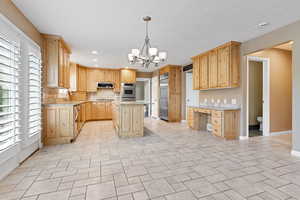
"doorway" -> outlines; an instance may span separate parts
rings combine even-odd
[[[269,76],[270,60],[267,58],[248,56],[247,59],[247,73],[248,77],[247,90],[248,97],[247,102],[247,137],[262,136],[270,136],[269,127],[269,108],[270,104],[269,97],[269,86],[270,88],[269,80]]]
[[[293,42],[290,41],[285,43],[247,55],[247,102],[246,117],[247,115],[246,123],[248,128],[246,129],[248,137],[260,135],[274,137],[278,135],[284,135],[292,134],[292,88],[292,46]],[[255,102],[261,102],[260,107],[262,112],[255,111],[255,108],[259,108],[259,106],[253,106]],[[251,77],[255,67],[256,64],[260,71],[256,73],[254,77]],[[257,134],[251,134],[252,128],[258,130]],[[260,96],[252,97],[260,93],[261,96],[261,87],[262,89],[262,98]],[[290,141],[291,136],[287,136],[286,140]],[[258,84],[262,81],[262,86]],[[286,137],[277,137],[281,139]],[[261,74],[261,66],[262,68],[262,77]],[[250,88],[254,86],[254,90]],[[262,116],[259,116],[261,112]],[[252,125],[257,127],[251,127]],[[255,84],[252,83],[253,80]]]
[[[199,106],[199,90],[193,90],[193,78],[192,69],[191,71],[187,71],[185,74],[186,78],[186,100],[185,98],[186,104],[186,110],[188,110],[188,107]],[[188,112],[186,112],[186,120],[187,118]]]

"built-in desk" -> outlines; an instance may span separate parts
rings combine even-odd
[[[190,128],[197,130],[206,130],[207,124],[207,123],[211,123],[212,125],[212,134],[221,137],[228,139],[237,139],[239,135],[240,127],[240,109],[238,108],[217,108],[209,107],[211,108],[205,107],[189,107],[188,110],[188,124]]]

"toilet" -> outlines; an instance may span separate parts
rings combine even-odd
[[[259,116],[258,115],[257,120],[260,124],[260,126],[259,130],[262,131],[263,131],[263,117],[261,116]]]

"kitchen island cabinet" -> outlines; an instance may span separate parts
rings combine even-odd
[[[124,102],[114,101],[112,105],[112,113],[113,123],[116,131],[119,137],[125,138],[130,137],[139,137],[144,136],[144,103],[142,102]]]

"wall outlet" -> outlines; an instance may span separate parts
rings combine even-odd
[[[237,100],[235,98],[231,100],[231,104],[235,104],[233,105],[237,104]]]

